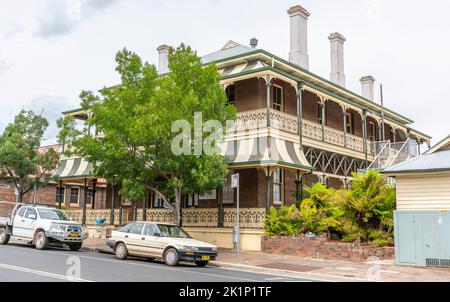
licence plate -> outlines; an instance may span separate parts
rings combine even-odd
[[[76,232],[71,232],[70,235],[70,237],[78,237],[78,233]]]
[[[210,260],[210,256],[202,256],[201,259],[203,261],[209,261]]]

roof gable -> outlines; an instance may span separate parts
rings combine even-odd
[[[431,154],[439,151],[450,150],[450,135],[444,139],[428,150],[425,154]]]

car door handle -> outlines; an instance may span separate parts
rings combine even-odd
[[[130,236],[126,235],[125,234],[125,238],[128,238]]]
[[[142,237],[141,240],[145,240],[145,237]]]
[[[25,222],[25,220],[21,220],[21,222]]]

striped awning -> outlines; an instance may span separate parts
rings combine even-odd
[[[219,70],[219,74],[220,73],[222,77],[227,76],[229,76],[243,72],[246,72],[259,69],[267,66],[268,65],[259,60],[255,60],[255,61],[248,62],[243,64],[231,66],[224,69]]]
[[[225,156],[230,166],[242,166],[246,167],[251,166],[280,166],[297,170],[313,171],[311,166],[300,147],[300,144],[272,137],[270,139],[266,137],[256,138],[225,142]]]
[[[93,173],[93,165],[87,162],[81,158],[68,158],[60,160],[59,166],[51,177],[59,179],[70,179],[85,178],[92,177]]]

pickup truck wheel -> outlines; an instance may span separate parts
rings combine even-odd
[[[4,245],[8,244],[8,243],[10,239],[10,235],[7,234],[6,228],[0,228],[0,245]]]
[[[209,263],[209,261],[196,261],[195,264],[199,267],[206,267]]]
[[[43,250],[47,249],[48,245],[48,240],[44,232],[45,231],[39,231],[35,236],[34,240],[34,244],[37,250]]]
[[[120,260],[125,260],[128,256],[128,250],[125,244],[121,242],[116,246],[115,251],[116,258],[118,258]]]
[[[69,247],[71,251],[79,251],[81,249],[82,245],[82,243],[73,243],[75,244],[70,244]]]
[[[179,256],[177,250],[173,248],[170,248],[165,252],[164,257],[164,262],[169,266],[175,266],[178,264],[179,260]]]

